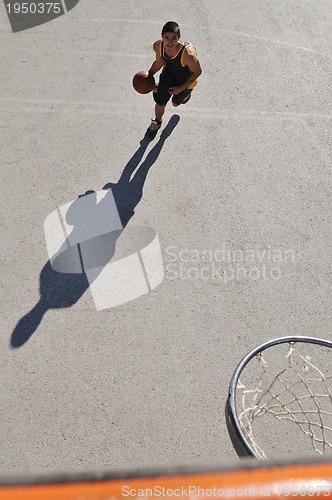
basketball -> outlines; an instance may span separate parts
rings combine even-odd
[[[147,71],[139,71],[134,75],[133,80],[133,86],[136,91],[141,94],[147,94],[151,92],[155,87],[155,80],[153,76],[154,75],[149,75]]]

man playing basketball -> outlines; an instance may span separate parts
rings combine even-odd
[[[156,74],[159,70],[163,68],[162,72],[159,79],[159,83],[153,93],[155,103],[155,119],[151,119],[151,124],[147,130],[147,134],[151,137],[154,137],[161,126],[163,116],[167,103],[171,97],[173,106],[184,104],[190,99],[191,93],[197,82],[197,80],[202,71],[199,61],[197,57],[196,48],[191,44],[180,39],[180,30],[179,26],[176,22],[170,21],[163,26],[161,35],[162,39],[155,42],[153,48],[156,54],[156,57],[149,71],[150,76]]]

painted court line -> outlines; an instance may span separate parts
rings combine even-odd
[[[62,6],[65,14],[66,12],[67,14],[67,8],[64,0],[60,0]]]
[[[124,105],[116,105],[112,102],[99,101],[67,100],[30,99],[13,97],[0,97],[0,102],[7,103],[13,103],[19,106],[21,111],[37,113],[72,113],[74,107],[78,113],[111,115],[112,114],[124,114],[127,116],[138,115],[145,116],[146,112],[144,104],[140,107],[136,106],[134,110],[132,106],[126,109]],[[188,106],[184,111],[184,115],[194,115],[196,119],[203,120],[209,119],[236,118],[261,116],[287,118],[293,118],[295,119],[308,117],[320,119],[330,120],[332,115],[317,113],[295,112],[275,110],[236,110],[204,107],[204,108]],[[53,108],[58,105],[59,110]],[[100,109],[91,109],[95,106]],[[22,110],[22,105],[26,108]],[[46,110],[45,106],[50,106]],[[39,110],[36,106],[40,106]]]

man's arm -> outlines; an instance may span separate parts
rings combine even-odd
[[[160,47],[161,41],[159,40],[160,41],[156,41],[153,46],[153,50],[155,51],[156,55],[155,61],[152,64],[149,70],[149,74],[153,75],[159,71],[163,67],[164,63],[164,61],[160,54]]]
[[[184,90],[200,76],[202,72],[201,66],[197,56],[196,48],[190,45],[185,51],[183,55],[183,62],[186,67],[187,65],[191,73],[188,79],[180,86],[176,87],[172,87],[168,89],[170,93],[174,95],[178,94]]]

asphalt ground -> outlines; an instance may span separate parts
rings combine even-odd
[[[283,335],[309,335],[331,339],[331,116],[331,76],[332,16],[329,4],[321,0],[288,0],[275,3],[269,0],[195,1],[173,4],[151,2],[81,0],[76,7],[51,22],[13,34],[2,2],[0,6],[0,53],[1,199],[0,203],[1,307],[0,472],[8,474],[115,469],[140,466],[223,463],[236,458],[226,428],[224,410],[229,380],[238,361],[251,348],[266,340]],[[99,192],[107,183],[117,184],[127,164],[133,170],[143,160],[144,173],[140,178],[142,191],[127,226],[147,226],[158,234],[166,276],[151,292],[115,307],[97,310],[90,289],[82,275],[69,276],[51,270],[43,223],[51,213],[89,190]],[[138,95],[130,85],[134,72],[149,68],[153,60],[152,45],[166,20],[178,21],[184,39],[194,43],[204,71],[189,103],[178,108],[167,107],[163,129],[171,119],[168,136],[140,145],[153,114],[153,97]]]

